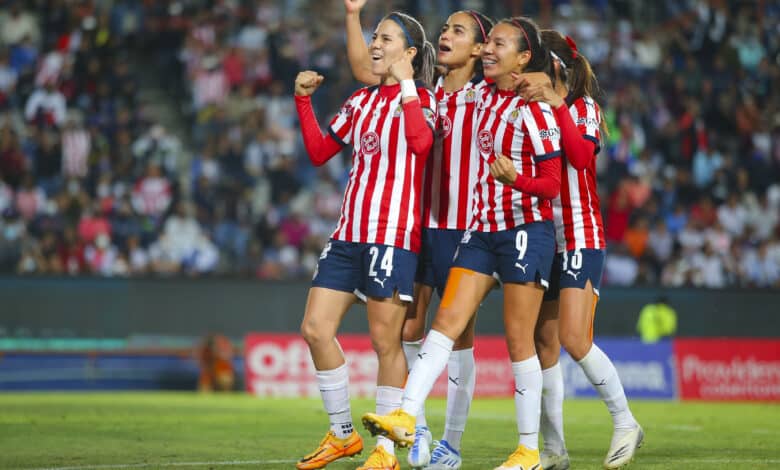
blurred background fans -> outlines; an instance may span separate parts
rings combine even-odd
[[[330,115],[356,86],[346,65],[342,1],[136,0],[2,1],[0,28],[0,272],[31,276],[219,276],[270,279],[310,279],[320,250],[335,225],[349,165],[349,152],[320,170],[309,165],[300,139],[291,95],[294,76],[300,69],[315,69],[326,77],[323,91],[313,96],[320,116]],[[362,16],[368,38],[377,19],[394,6],[420,16],[434,39],[447,14],[459,8],[475,8],[497,18],[522,13],[574,37],[596,70],[603,92],[600,99],[610,131],[598,160],[599,183],[609,245],[605,284],[629,286],[779,287],[780,283],[780,177],[780,5],[776,2],[699,0],[646,2],[610,0],[578,1],[440,1],[369,2]]]

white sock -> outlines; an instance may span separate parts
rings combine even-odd
[[[542,370],[542,388],[541,411],[540,427],[544,443],[545,450],[557,455],[563,455],[566,449],[564,438],[562,408],[564,397],[564,386],[562,372],[559,362],[547,369]]]
[[[408,378],[403,397],[402,409],[413,416],[417,416],[420,412],[428,395],[437,379],[444,369],[451,353],[454,341],[436,330],[431,330],[426,337],[414,366]]]
[[[334,370],[316,371],[316,378],[325,409],[328,414],[330,422],[330,427],[337,437],[344,438],[352,434],[353,428],[349,396],[349,387],[348,368],[346,363]]]
[[[519,435],[519,444],[533,450],[538,449],[538,437],[541,401],[542,381],[542,373],[538,357],[535,355],[527,359],[512,363],[512,368],[514,375],[516,388],[514,394],[516,409],[517,427]]]
[[[406,357],[408,370],[411,371],[412,368],[417,359],[423,343],[423,340],[418,340],[416,341],[402,341],[402,345],[405,356]],[[420,412],[416,417],[416,426],[427,426],[427,422],[425,414],[425,407],[423,402]]]
[[[473,348],[452,351],[449,359],[448,368],[447,412],[443,439],[447,441],[453,449],[460,451],[461,442],[474,392],[476,371]]]
[[[631,428],[637,425],[631,412],[620,380],[614,365],[606,355],[597,345],[593,344],[590,350],[579,363],[585,374],[600,395],[613,418],[613,424],[615,428]]]
[[[404,389],[390,386],[377,386],[376,393],[376,413],[380,415],[386,415],[400,407]],[[388,438],[383,436],[377,436],[377,445],[382,447],[389,453],[394,455],[394,442]]]

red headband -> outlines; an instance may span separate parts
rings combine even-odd
[[[572,50],[572,59],[576,59],[578,55],[578,49],[576,43],[571,37],[567,35],[565,38],[566,41]]]
[[[532,56],[532,51],[530,42],[527,34],[524,28],[520,22],[516,20],[512,19],[511,24],[520,29],[522,32],[526,40],[528,46],[528,50],[531,54]]]
[[[483,40],[483,42],[487,42],[487,36],[483,25],[481,20],[480,20],[478,15],[472,10],[468,10],[467,12],[472,16],[478,25],[482,34]]]

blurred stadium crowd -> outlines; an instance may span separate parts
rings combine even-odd
[[[337,221],[350,156],[348,151],[322,169],[310,166],[299,138],[292,94],[293,79],[300,69],[316,69],[327,79],[313,98],[321,116],[331,115],[356,86],[346,64],[342,0],[31,0],[0,3],[0,272],[39,275],[161,276],[170,275],[250,276],[265,279],[305,279],[312,274],[321,249]],[[600,98],[610,130],[599,158],[599,177],[609,248],[604,281],[610,285],[725,286],[780,287],[780,5],[775,2],[702,0],[643,2],[608,0],[580,1],[442,1],[393,3],[423,18],[432,35],[451,11],[468,7],[499,17],[522,13],[576,38],[581,52],[592,62],[604,93]],[[146,88],[162,90],[174,108],[177,126],[157,121],[158,104],[144,98]],[[389,2],[370,1],[362,17],[367,35],[389,6]]]

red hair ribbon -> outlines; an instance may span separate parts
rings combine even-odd
[[[568,35],[564,37],[566,41],[572,50],[572,59],[576,59],[578,55],[578,50],[576,42],[569,36]]]

